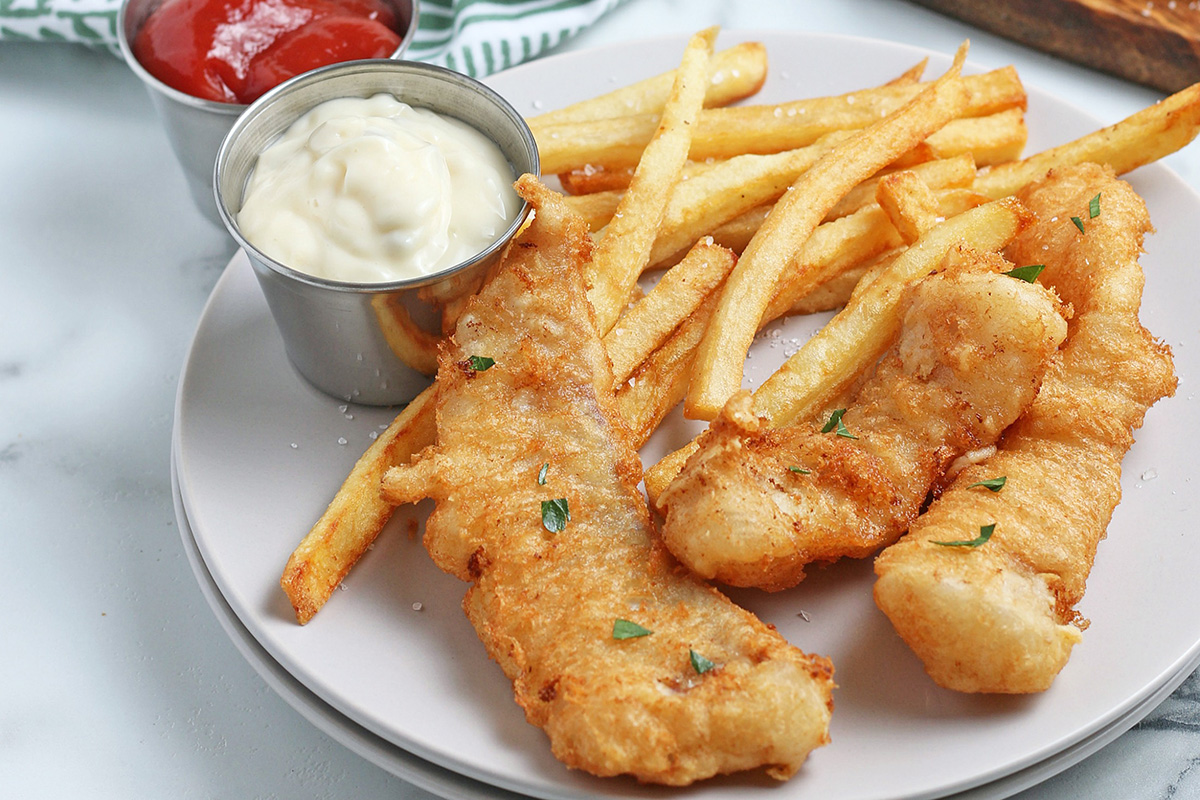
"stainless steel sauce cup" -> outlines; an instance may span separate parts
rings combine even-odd
[[[156,110],[166,129],[168,140],[184,172],[189,190],[196,205],[205,216],[217,225],[221,224],[212,193],[212,172],[217,151],[224,137],[247,105],[216,102],[191,96],[169,86],[156,78],[141,65],[133,54],[131,44],[147,18],[165,0],[123,0],[118,13],[117,28],[119,46],[126,62],[146,86]],[[391,58],[400,58],[416,33],[419,14],[417,0],[383,0],[394,8],[398,26],[405,26],[401,42]]]
[[[540,173],[537,146],[529,127],[510,104],[488,87],[462,74],[427,64],[380,59],[348,62],[318,69],[292,79],[262,96],[237,119],[218,151],[213,179],[217,209],[230,233],[248,255],[295,368],[316,388],[341,400],[372,405],[390,405],[408,402],[430,383],[429,333],[423,333],[440,304],[473,290],[529,215],[524,202],[509,226],[490,246],[466,261],[430,275],[383,283],[356,283],[328,280],[299,272],[261,252],[243,236],[237,221],[245,187],[259,154],[299,117],[324,101],[344,97],[369,97],[384,91],[407,104],[458,119],[490,137],[513,168],[514,176]]]

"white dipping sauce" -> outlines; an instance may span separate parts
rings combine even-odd
[[[475,255],[496,240],[515,217],[521,204],[513,189],[513,170],[495,144],[466,123],[402,103],[386,93],[367,98],[341,98],[324,102],[302,116],[260,155],[248,182],[237,221],[244,238],[267,256],[297,271],[332,280],[371,283],[418,277],[455,265]]]

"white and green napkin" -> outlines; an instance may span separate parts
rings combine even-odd
[[[420,0],[418,29],[405,57],[443,66],[480,78],[533,58],[574,35],[626,0]],[[121,0],[0,0],[0,41],[39,41],[74,42],[104,47],[117,52],[116,16]]]

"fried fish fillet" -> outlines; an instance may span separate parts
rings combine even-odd
[[[1170,351],[1143,328],[1138,319],[1144,277],[1137,260],[1150,222],[1142,200],[1109,170],[1090,164],[1058,170],[1020,194],[1039,220],[1010,246],[1010,256],[1020,263],[1045,263],[1041,279],[1075,308],[1066,342],[1033,405],[1005,435],[994,457],[966,469],[899,542],[876,559],[875,600],[939,685],[964,692],[1025,693],[1046,690],[1064,666],[1086,623],[1075,613],[1097,550],[1120,496],[1120,463],[1149,407],[1176,387]],[[936,543],[974,540],[985,525],[995,525],[989,540],[977,546],[943,546]],[[975,484],[1000,476],[1007,480],[997,493]]]
[[[430,496],[437,502],[426,528],[425,545],[440,568],[471,583],[463,606],[490,656],[501,665],[529,722],[546,730],[554,754],[566,764],[601,776],[629,774],[643,781],[681,786],[713,775],[761,767],[780,780],[795,774],[811,749],[828,742],[833,667],[823,658],[804,654],[761,621],[682,569],[658,542],[639,485],[641,464],[615,405],[610,367],[595,327],[581,272],[590,245],[586,225],[553,193],[526,175],[517,186],[536,209],[534,221],[510,249],[502,269],[461,315],[452,340],[441,354],[438,378],[437,443],[410,467],[392,469],[384,479],[384,494],[398,503]]]
[[[663,537],[670,551],[699,575],[734,585],[776,590],[798,584],[808,563],[867,556],[900,538],[950,464],[968,452],[990,446],[1033,400],[1045,369],[1067,330],[1056,299],[1042,287],[996,272],[1010,267],[998,257],[959,253],[957,263],[911,287],[901,334],[839,418],[824,425],[804,421],[768,430],[752,413],[748,393],[730,402],[679,476],[658,499],[664,516]]]

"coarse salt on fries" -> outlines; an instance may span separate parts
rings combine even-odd
[[[614,383],[620,385],[687,319],[722,285],[736,261],[736,256],[732,251],[714,244],[708,239],[696,243],[680,263],[665,273],[653,289],[630,308],[602,340],[612,363]]]
[[[595,310],[597,327],[602,336],[610,330],[625,306],[649,257],[652,245],[672,191],[687,159],[696,117],[702,106],[709,60],[716,32],[714,27],[696,35],[688,43],[669,98],[664,108],[661,123],[653,139],[646,147],[628,191],[622,199],[611,223],[606,227],[593,255],[590,267],[590,299]]]
[[[782,103],[707,109],[698,114],[690,153],[693,160],[718,159],[749,153],[773,153],[805,146],[834,131],[863,129],[906,104],[932,84],[920,83],[910,85],[874,87],[834,97],[815,98]],[[546,173],[561,173],[590,166],[617,169],[635,165],[660,122],[656,114],[642,114],[578,123],[548,125],[536,132],[542,168]],[[1014,69],[1008,68],[963,77],[963,90],[967,96],[961,117],[985,116],[1026,105],[1027,95]]]
[[[834,205],[854,186],[867,178],[964,111],[969,98],[958,78],[967,51],[964,43],[948,71],[905,106],[833,148],[800,178],[776,205],[747,248],[726,283],[718,309],[702,341],[685,403],[685,415],[701,419],[713,419],[731,395],[741,387],[744,361],[760,321],[791,258]]]
[[[622,116],[649,113],[661,113],[670,95],[678,71],[674,69],[601,95],[574,103],[565,107],[530,118],[527,122],[534,131],[547,125],[571,122],[586,122]],[[743,42],[714,53],[709,64],[709,76],[703,104],[706,108],[724,106],[753,95],[762,87],[767,75],[767,54],[764,46],[757,42]]]
[[[324,604],[351,568],[375,539],[391,517],[396,505],[381,498],[379,485],[388,467],[404,462],[434,441],[436,385],[425,390],[404,409],[360,458],[321,517],[291,555],[284,569],[280,583],[292,604],[298,621],[303,624],[310,620]]]

